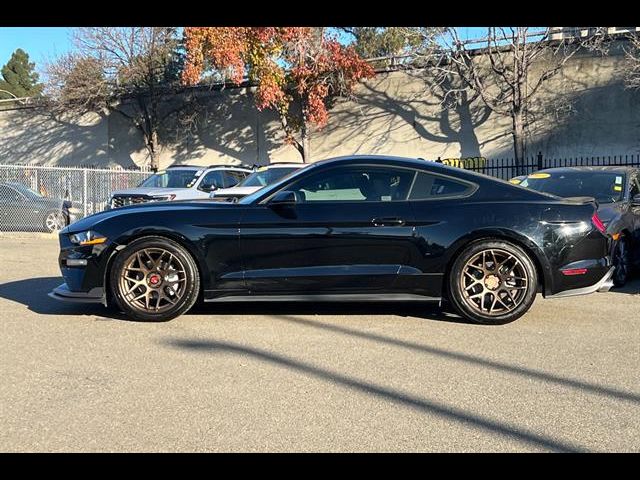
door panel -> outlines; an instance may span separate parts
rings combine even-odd
[[[361,292],[392,289],[401,268],[415,264],[417,251],[413,235],[413,215],[408,202],[323,202],[274,207],[258,206],[242,219],[240,230],[240,246],[245,262],[244,280],[251,292],[338,292]],[[374,225],[374,219],[402,219],[402,224],[387,223]]]
[[[325,169],[297,179],[280,190],[293,192],[294,203],[277,205],[258,205],[241,220],[240,243],[245,263],[245,280],[249,289],[256,292],[340,292],[349,293],[394,290],[400,272],[415,272],[419,252],[414,235],[414,215],[407,198],[416,173],[414,169],[369,165],[352,165]]]

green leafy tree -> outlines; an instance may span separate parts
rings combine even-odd
[[[9,61],[1,68],[0,91],[0,99],[18,98],[38,96],[42,93],[43,84],[38,83],[39,76],[35,71],[35,63],[29,61],[29,56],[23,49],[17,49],[12,55]]]
[[[342,30],[352,36],[354,41],[354,47],[359,55],[363,58],[369,58],[384,57],[404,54],[418,46],[422,39],[419,29],[414,27],[342,27]]]

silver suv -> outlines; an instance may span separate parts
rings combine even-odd
[[[111,194],[108,204],[108,208],[116,208],[128,205],[156,201],[199,199],[209,198],[210,193],[218,189],[233,187],[254,171],[250,168],[227,165],[212,165],[208,167],[180,165],[169,167],[165,170],[157,172],[145,180],[136,188],[115,191]]]

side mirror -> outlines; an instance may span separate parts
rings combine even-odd
[[[292,206],[296,204],[297,200],[295,192],[291,191],[280,191],[270,200],[269,205],[272,206]]]
[[[217,188],[215,185],[211,184],[202,184],[199,189],[205,192],[211,192],[217,189]]]
[[[633,205],[640,206],[640,194],[635,194],[637,195],[634,195],[631,202]]]

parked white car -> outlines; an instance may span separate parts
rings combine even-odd
[[[239,199],[256,191],[279,180],[286,175],[306,166],[308,164],[288,162],[286,163],[274,163],[259,168],[245,179],[234,187],[215,190],[210,193],[210,198],[217,201],[224,201],[235,202]]]
[[[254,171],[250,168],[227,165],[212,165],[208,167],[180,165],[181,166],[172,166],[163,171],[159,171],[145,180],[137,188],[113,191],[107,204],[109,208],[116,208],[128,205],[156,201],[184,200],[209,198],[210,193],[220,189],[228,188],[237,185]]]

